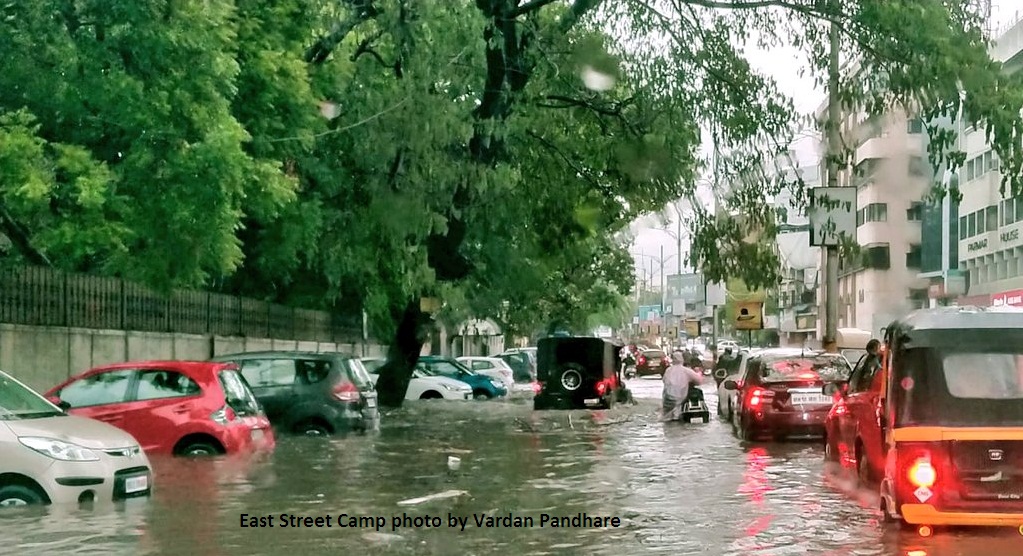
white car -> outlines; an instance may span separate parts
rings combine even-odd
[[[505,387],[511,390],[514,386],[514,371],[503,359],[496,357],[465,356],[455,359],[475,372],[499,381],[503,383]]]
[[[441,376],[432,376],[422,369],[415,369],[405,395],[405,400],[432,399],[465,400],[473,400],[473,395],[472,389],[468,384],[461,381]],[[374,383],[379,379],[378,371],[385,361],[381,358],[362,358],[363,364],[367,369]]]

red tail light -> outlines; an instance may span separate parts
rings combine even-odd
[[[596,384],[596,391],[599,396],[603,396],[607,392],[608,388],[608,384],[604,381],[601,381]]]
[[[640,355],[637,360],[638,365],[643,365],[646,363],[646,359],[645,356]]]
[[[534,394],[540,394],[542,391],[544,387],[544,383],[540,382],[532,382],[532,387]]]
[[[360,394],[358,389],[352,382],[344,382],[334,387],[333,394],[336,399],[343,402],[358,402],[360,398]]]
[[[751,390],[748,396],[748,405],[751,407],[758,407],[761,405],[764,398],[771,398],[775,395],[773,391],[757,387]]]
[[[910,467],[907,473],[907,476],[911,484],[916,487],[930,488],[934,485],[937,479],[937,472],[929,459],[917,459]]]

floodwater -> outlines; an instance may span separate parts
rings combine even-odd
[[[620,555],[660,553],[678,555],[815,555],[999,556],[1023,553],[1023,537],[1014,531],[981,530],[941,533],[930,539],[881,529],[875,497],[850,489],[845,480],[825,471],[818,443],[741,444],[723,422],[683,424],[657,422],[660,380],[640,379],[629,382],[640,403],[603,412],[533,412],[528,399],[491,402],[417,402],[386,416],[379,434],[335,439],[280,438],[276,454],[262,460],[156,460],[157,490],[152,498],[85,509],[61,507],[7,511],[0,514],[0,555],[102,554],[218,556],[223,555],[419,554]],[[619,526],[599,529],[541,524],[541,515],[573,517],[580,513],[618,519]],[[281,528],[281,514],[331,518],[331,528]],[[533,518],[532,527],[478,527],[473,516]],[[241,515],[274,517],[274,528],[241,527]],[[367,518],[361,527],[338,527],[339,514]],[[451,497],[422,501],[413,500],[440,493]],[[716,395],[708,388],[708,402],[715,411]],[[465,529],[450,518],[468,518]]]

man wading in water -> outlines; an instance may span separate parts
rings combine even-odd
[[[687,398],[690,387],[695,387],[702,382],[702,377],[692,369],[685,366],[685,354],[676,351],[672,356],[672,364],[666,371],[663,377],[662,412],[662,420],[677,420]]]

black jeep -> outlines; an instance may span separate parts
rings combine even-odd
[[[609,409],[617,402],[623,402],[629,400],[629,391],[625,387],[621,376],[623,364],[620,354],[622,345],[597,337],[551,337],[538,340],[537,377],[540,388],[534,399],[534,410],[559,409],[581,409],[588,408]]]

